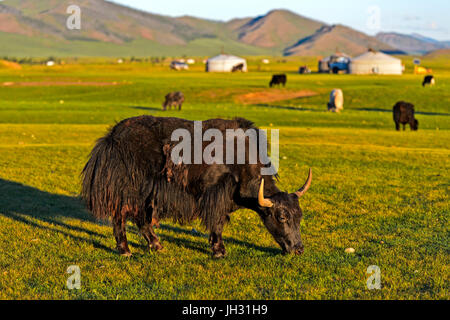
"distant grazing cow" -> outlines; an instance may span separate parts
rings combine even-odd
[[[302,74],[311,74],[311,69],[307,66],[303,66],[299,68],[299,73]]]
[[[328,111],[339,113],[342,109],[343,111],[344,102],[344,98],[343,91],[340,89],[334,89],[331,93],[330,95],[330,99],[328,105]]]
[[[232,68],[232,72],[243,72],[244,68],[244,64],[242,63],[240,64],[239,64],[235,66]]]
[[[424,88],[426,85],[433,86],[435,85],[435,80],[434,76],[430,75],[427,76],[426,75],[422,84]]]
[[[272,79],[269,85],[271,87],[273,87],[275,85],[279,85],[279,86],[283,85],[285,88],[287,81],[287,76],[284,74],[281,74],[277,75],[273,75]]]
[[[411,130],[415,131],[418,130],[418,121],[415,119],[414,114],[414,106],[413,104],[402,101],[400,101],[394,106],[393,111],[394,122],[395,122],[397,132],[398,131],[400,131],[400,124],[403,124],[403,130],[405,130],[405,125],[408,123],[410,126]]]
[[[169,107],[169,111],[172,106],[177,107],[180,111],[185,100],[183,93],[179,92],[173,92],[168,94],[165,97],[165,101],[163,104],[163,110],[166,111],[167,109],[167,107]]]

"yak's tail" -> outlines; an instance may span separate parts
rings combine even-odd
[[[98,141],[91,153],[89,159],[82,172],[82,188],[81,195],[89,209],[95,218],[100,219],[106,219],[109,217],[114,217],[121,213],[124,205],[123,184],[125,183],[123,174],[126,167],[120,155],[120,152],[110,132],[108,135],[98,140]],[[122,179],[120,176],[122,173]]]

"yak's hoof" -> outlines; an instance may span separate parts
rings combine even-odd
[[[124,257],[130,257],[133,255],[126,244],[120,244],[116,247],[120,255]]]
[[[226,250],[224,245],[222,244],[224,243],[217,243],[213,245],[212,244],[211,250],[212,248],[212,255],[214,259],[220,259],[225,257],[226,255]]]
[[[221,252],[215,252],[217,253],[213,253],[212,257],[215,259],[221,259],[225,258],[226,254],[225,254]]]
[[[215,259],[221,259],[225,257],[226,257],[226,252],[225,248],[222,248],[216,251],[213,251],[212,256]]]
[[[132,256],[132,254],[129,250],[128,252],[124,252],[119,254],[123,257],[127,257],[127,258]]]
[[[159,251],[163,250],[163,246],[158,242],[156,243],[154,243],[150,246],[151,250],[156,252]]]

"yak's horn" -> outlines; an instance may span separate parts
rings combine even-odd
[[[269,207],[267,208],[273,207],[273,203],[269,200],[264,198],[264,179],[261,180],[261,182],[258,197],[258,204],[262,207]]]
[[[308,190],[311,185],[312,179],[312,171],[310,167],[309,172],[309,174],[306,182],[305,185],[296,192],[295,193],[299,198],[303,196]]]

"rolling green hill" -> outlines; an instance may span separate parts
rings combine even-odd
[[[5,45],[0,47],[0,56],[14,56],[19,57],[42,56],[145,56],[153,55],[168,56],[194,55],[199,56],[212,55],[224,50],[228,53],[242,55],[320,55],[333,53],[337,47],[351,55],[366,51],[368,46],[378,50],[393,49],[372,37],[343,26],[328,26],[324,23],[304,17],[287,10],[273,10],[262,16],[236,19],[226,22],[209,20],[186,16],[176,18],[144,12],[103,0],[81,0],[76,3],[81,9],[81,30],[70,30],[65,26],[69,15],[66,10],[73,2],[65,0],[44,0],[36,1],[14,0],[0,1],[0,43]]]

